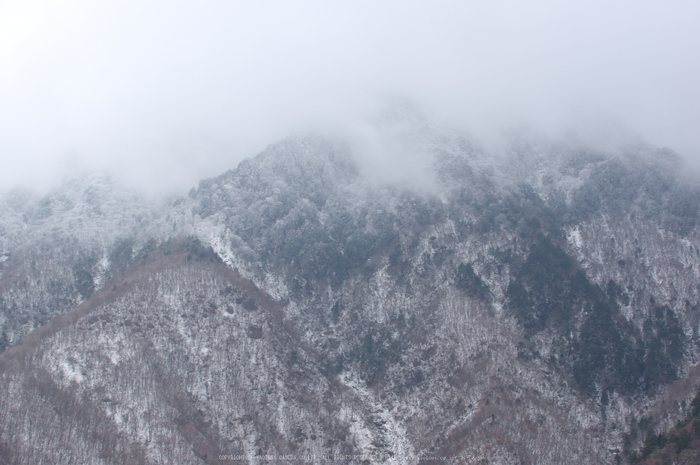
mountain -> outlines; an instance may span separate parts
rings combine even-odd
[[[286,463],[321,463],[325,456],[352,464],[370,460],[386,463],[614,463],[632,461],[647,435],[664,432],[688,415],[699,381],[700,186],[676,154],[630,137],[595,145],[570,137],[552,141],[523,132],[510,134],[506,150],[491,152],[463,133],[433,127],[421,119],[389,115],[380,124],[399,157],[397,169],[420,160],[429,171],[382,178],[347,144],[314,136],[290,136],[218,177],[201,181],[187,196],[150,204],[103,174],[78,178],[39,198],[17,189],[0,200],[3,268],[0,283],[2,346],[0,357],[0,447],[5,463],[228,463],[259,458]]]

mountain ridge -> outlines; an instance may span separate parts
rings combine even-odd
[[[166,462],[219,463],[218,455],[374,455],[389,463],[417,462],[419,456],[445,456],[457,462],[613,463],[628,457],[641,440],[635,429],[639,418],[650,416],[659,432],[675,424],[694,395],[698,380],[700,243],[697,226],[700,187],[683,177],[675,154],[643,144],[605,153],[557,142],[512,141],[510,150],[497,159],[464,135],[434,129],[418,121],[389,131],[398,146],[413,144],[413,123],[421,126],[417,151],[432,159],[435,180],[428,189],[371,180],[351,147],[314,136],[287,138],[220,176],[204,180],[186,196],[152,207],[124,193],[111,197],[109,183],[96,178],[61,195],[26,202],[12,215],[3,218],[4,269],[0,282],[5,359],[34,337],[36,354],[21,371],[3,370],[7,408],[35,426],[44,421],[28,412],[35,394],[18,394],[18,385],[33,386],[32,369],[43,375],[43,387],[99,415],[111,441],[118,438],[126,455],[132,446],[138,463]],[[165,399],[186,399],[201,413],[204,424],[188,413],[184,424],[164,415],[173,404]],[[6,450],[32,452],[31,444],[8,434],[19,426],[6,416],[0,440]],[[154,397],[129,382],[132,371],[160,392],[160,379],[169,379],[174,397]],[[55,440],[45,460],[60,460],[61,436],[48,419],[45,433]],[[168,452],[164,424],[180,424],[172,454]],[[78,436],[87,449],[73,452],[75,460],[107,441]],[[39,325],[63,314],[71,323],[48,332]],[[22,249],[11,235],[22,228],[35,228]],[[222,268],[238,274],[231,292],[220,280]],[[138,288],[126,276],[141,272],[150,277]],[[225,343],[224,327],[241,343],[240,349]],[[95,398],[97,390],[120,400],[118,405]],[[163,265],[162,271],[137,271],[155,260]],[[94,301],[110,292],[116,286],[120,299]],[[191,427],[207,432],[202,447]],[[123,341],[153,341],[154,347],[138,342],[132,349]],[[263,356],[265,370],[251,362]],[[161,419],[149,422],[150,409]]]

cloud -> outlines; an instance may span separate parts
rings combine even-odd
[[[442,1],[326,2],[318,1],[198,2],[141,0],[113,2],[30,0],[3,2],[0,8],[0,187],[5,189],[19,182],[42,186],[80,165],[87,169],[108,169],[149,191],[184,190],[206,176],[215,176],[291,132],[318,131],[341,132],[369,115],[384,95],[401,95],[415,100],[437,118],[462,126],[477,135],[522,122],[543,128],[555,127],[575,112],[614,114],[653,143],[670,147],[688,157],[700,159],[696,122],[700,120],[700,61],[700,33],[693,20],[700,16],[700,5],[693,2],[663,2]]]

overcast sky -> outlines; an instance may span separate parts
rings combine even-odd
[[[615,116],[655,145],[668,146],[690,159],[700,160],[700,1],[495,1],[277,1],[29,0],[0,0],[0,190],[21,183],[42,187],[75,169],[107,169],[153,191],[187,189],[203,177],[215,176],[294,131],[353,132],[387,95],[411,98],[431,114],[477,134],[523,122],[547,129],[578,114]]]

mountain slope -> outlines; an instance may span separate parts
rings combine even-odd
[[[153,208],[114,192],[60,210],[59,193],[40,201],[4,202],[5,269],[0,284],[7,349],[0,356],[4,390],[0,442],[11,464],[31,455],[38,462],[215,463],[230,455],[314,455],[366,456],[396,464],[446,456],[454,463],[615,463],[642,443],[641,421],[660,432],[684,417],[697,386],[700,239],[697,226],[700,186],[681,174],[682,164],[674,154],[638,142],[603,150],[573,142],[514,137],[504,155],[493,155],[465,136],[409,120],[390,134],[432,163],[423,185],[374,181],[349,148],[317,137],[289,137],[217,178],[205,180],[185,198]],[[14,239],[20,227],[30,231],[24,245]],[[47,437],[45,447],[37,447],[31,437]],[[29,215],[49,206],[52,216]]]

